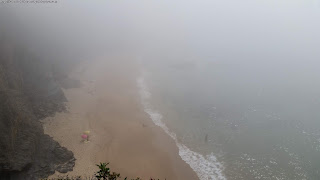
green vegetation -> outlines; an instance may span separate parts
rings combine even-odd
[[[109,168],[106,166],[110,163],[99,163],[101,164],[96,166],[98,166],[100,170],[96,173],[95,177],[99,180],[118,180],[116,179],[120,178],[120,174],[115,172],[110,173],[110,168]]]
[[[109,163],[99,163],[101,164],[97,164],[98,169],[99,167],[99,171],[97,171],[93,177],[86,177],[84,178],[80,176],[74,177],[70,177],[68,176],[51,179],[42,179],[45,180],[121,180],[121,178],[120,173],[112,172],[111,171],[109,167],[108,168]],[[138,177],[134,179],[129,179],[132,180],[142,180],[142,179]],[[129,180],[126,176],[123,180]],[[157,179],[150,178],[150,180],[155,180]],[[159,180],[158,178],[157,180]]]

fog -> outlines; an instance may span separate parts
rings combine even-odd
[[[145,104],[153,107],[144,107],[152,118],[151,110],[162,112],[159,125],[175,140],[179,147],[179,154],[187,155],[181,158],[190,165],[201,180],[210,177],[220,179],[242,179],[266,177],[271,174],[281,179],[319,179],[320,175],[316,168],[319,164],[320,134],[318,109],[320,102],[320,49],[320,0],[203,0],[199,1],[183,0],[171,1],[167,0],[155,1],[146,0],[130,1],[68,1],[58,0],[56,4],[0,4],[0,40],[9,42],[27,49],[46,60],[61,63],[70,61],[75,64],[84,60],[89,62],[99,59],[110,62],[109,56],[127,55],[126,64],[139,64],[139,74],[146,74],[139,83],[143,90],[149,89],[154,98]],[[258,168],[259,176],[251,172],[253,165]],[[274,159],[283,160],[274,166],[269,164]],[[188,159],[188,152],[199,153],[193,158]],[[300,168],[301,172],[291,167],[290,162]],[[220,167],[219,161],[224,162],[225,169]],[[209,172],[194,167],[201,166]]]
[[[227,61],[259,61],[268,63],[272,61],[290,63],[298,61],[311,61],[315,63],[319,56],[318,48],[319,44],[319,1],[304,1],[299,0],[289,1],[255,1],[251,0],[239,1],[230,1],[173,1],[144,1],[128,2],[102,1],[84,2],[70,1],[66,2],[60,1],[56,4],[16,4],[2,5],[3,15],[14,31],[19,31],[20,37],[30,46],[42,47],[42,51],[49,51],[50,46],[70,52],[71,49],[78,52],[95,53],[122,51],[129,51],[139,56],[153,56],[152,60],[164,56],[171,60],[176,59],[207,59]]]

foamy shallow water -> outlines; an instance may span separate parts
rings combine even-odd
[[[281,69],[281,72],[272,73],[264,66],[257,64],[236,63],[231,61],[223,66],[212,65],[204,60],[199,60],[203,65],[198,65],[198,61],[194,62],[195,66],[176,66],[176,62],[146,62],[141,64],[142,76],[137,79],[137,85],[140,90],[141,101],[145,111],[156,125],[161,127],[176,142],[180,157],[196,172],[200,179],[225,179],[236,180],[259,179],[290,179],[294,180],[311,179],[320,179],[319,163],[320,131],[319,113],[320,103],[319,89],[307,83],[304,78],[290,78],[296,74],[288,70]],[[286,77],[278,78],[278,75],[286,73]]]
[[[179,155],[185,162],[189,164],[191,168],[195,171],[200,180],[225,180],[226,178],[223,173],[224,168],[222,164],[218,161],[216,157],[213,153],[209,155],[205,156],[199,153],[193,151],[183,144],[179,143],[175,133],[170,131],[169,129],[162,120],[163,116],[157,110],[153,109],[151,104],[149,102],[150,97],[151,99],[151,94],[146,84],[143,75],[137,79],[137,85],[139,89],[140,99],[141,97],[141,102],[144,108],[144,110],[150,117],[154,123],[156,125],[160,127],[174,140],[176,144],[179,149]]]

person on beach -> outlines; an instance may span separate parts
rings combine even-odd
[[[90,131],[84,131],[85,132],[81,135],[82,139],[86,142],[89,142],[89,137]]]
[[[81,136],[84,141],[84,142],[88,142],[88,135],[84,134],[81,135]]]

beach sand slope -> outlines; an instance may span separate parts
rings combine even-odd
[[[76,176],[92,176],[98,169],[95,165],[101,162],[109,162],[112,171],[120,172],[122,177],[134,178],[138,176],[146,180],[151,177],[155,178],[171,180],[194,180],[199,179],[189,166],[180,157],[174,141],[161,129],[153,124],[152,120],[149,117],[143,110],[140,100],[136,83],[136,79],[139,73],[136,63],[123,56],[124,57],[107,57],[100,60],[83,62],[70,73],[70,78],[81,82],[82,86],[78,88],[63,89],[68,100],[67,104],[68,112],[62,113],[57,113],[54,117],[50,117],[43,120],[45,132],[51,136],[63,146],[74,152],[76,163],[73,171],[68,173],[69,177]],[[90,130],[89,143],[84,143],[81,138],[81,134],[86,130]],[[56,177],[63,174],[56,173],[51,177]]]

